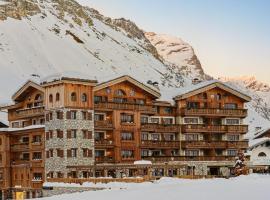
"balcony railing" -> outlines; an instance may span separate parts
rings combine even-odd
[[[234,161],[235,159],[235,157],[225,156],[196,156],[192,157],[184,156],[158,156],[154,157],[141,157],[145,160],[149,160],[153,162],[161,162],[178,161]]]
[[[225,132],[232,133],[246,133],[248,130],[248,125],[208,125],[210,126],[206,125],[195,124],[193,125],[182,125],[182,132],[208,132],[223,133],[227,133]]]
[[[104,120],[102,121],[96,121],[94,122],[95,128],[104,129],[112,129],[113,128],[113,124],[111,120]]]
[[[157,132],[179,132],[180,130],[180,129],[179,125],[173,124],[161,124],[152,123],[148,124],[143,124],[141,125],[141,129],[142,131]]]
[[[111,140],[107,140],[103,139],[105,140],[95,140],[95,146],[99,147],[103,146],[101,147],[105,146],[103,147],[109,146],[113,146],[114,144],[115,143]]]
[[[114,162],[114,158],[113,157],[105,156],[101,156],[97,157],[96,155],[95,160],[95,162],[98,163],[113,163]]]
[[[224,109],[214,108],[210,108],[202,109],[204,108],[198,109],[190,109],[182,108],[178,114],[182,115],[195,116],[199,116],[197,115],[204,116],[214,116],[239,117],[246,117],[247,115],[247,109]]]
[[[240,149],[245,148],[243,149],[248,148],[248,142],[246,141],[182,141],[181,146],[183,148],[191,148],[210,149],[217,148],[221,149],[233,148]]]
[[[124,103],[106,102],[99,102],[101,103],[96,103],[94,106],[96,110],[136,110],[149,113],[155,113],[157,112],[157,108],[151,105],[142,105],[136,104]]]
[[[166,141],[162,140],[164,141],[148,140],[145,140],[141,141],[141,147],[144,148],[156,148],[154,147],[159,148],[180,148],[180,142],[178,141]]]
[[[22,143],[18,144],[12,144],[11,147],[11,151],[29,151],[29,143]]]
[[[14,117],[19,118],[32,117],[36,116],[43,115],[45,110],[44,107],[45,106],[41,106],[39,107],[35,107],[24,109],[18,110],[14,113]]]

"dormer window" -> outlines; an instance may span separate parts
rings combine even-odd
[[[71,101],[77,101],[77,96],[75,92],[71,93]]]

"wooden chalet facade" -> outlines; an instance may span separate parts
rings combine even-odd
[[[174,98],[174,104],[159,100],[161,94],[152,86],[147,86],[128,76],[123,76],[100,84],[95,81],[70,78],[63,78],[44,83],[40,85],[29,81],[12,97],[16,104],[2,108],[8,110],[10,128],[0,130],[0,183],[2,190],[2,195],[8,195],[11,191],[24,190],[29,197],[38,196],[42,188],[42,183],[45,179],[50,180],[73,178],[139,176],[177,176],[190,174],[199,175],[220,175],[228,173],[229,168],[233,166],[235,158],[240,151],[245,151],[248,147],[248,142],[242,138],[247,131],[249,126],[243,124],[243,120],[247,115],[247,111],[244,107],[245,102],[251,101],[249,97],[218,81],[210,81],[203,83],[199,83]],[[141,160],[150,160],[146,163],[135,163]],[[39,145],[35,144],[37,140]]]

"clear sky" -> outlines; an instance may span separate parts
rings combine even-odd
[[[140,28],[146,31],[152,31],[158,33],[164,33],[177,36],[190,43],[194,48],[204,68],[207,73],[216,77],[223,76],[228,76],[232,77],[245,75],[250,76],[256,76],[259,80],[270,83],[270,0],[77,0],[83,4],[87,5],[96,9],[106,16],[117,18],[122,17],[133,20]]]

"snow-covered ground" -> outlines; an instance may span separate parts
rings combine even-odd
[[[165,200],[163,199],[172,200],[177,200],[181,199],[190,200],[212,200],[216,199],[221,200],[266,200],[270,199],[270,192],[269,188],[270,184],[270,175],[259,175],[254,174],[247,176],[241,176],[236,178],[226,179],[211,179],[191,180],[167,178],[163,178],[160,180],[153,183],[148,182],[146,183],[133,184],[129,183],[121,183],[99,184],[98,187],[104,187],[108,189],[97,191],[92,191],[80,193],[69,194],[65,194],[48,198],[44,198],[44,200],[102,200],[106,199],[115,200]],[[84,186],[95,186],[92,184],[87,184]]]

